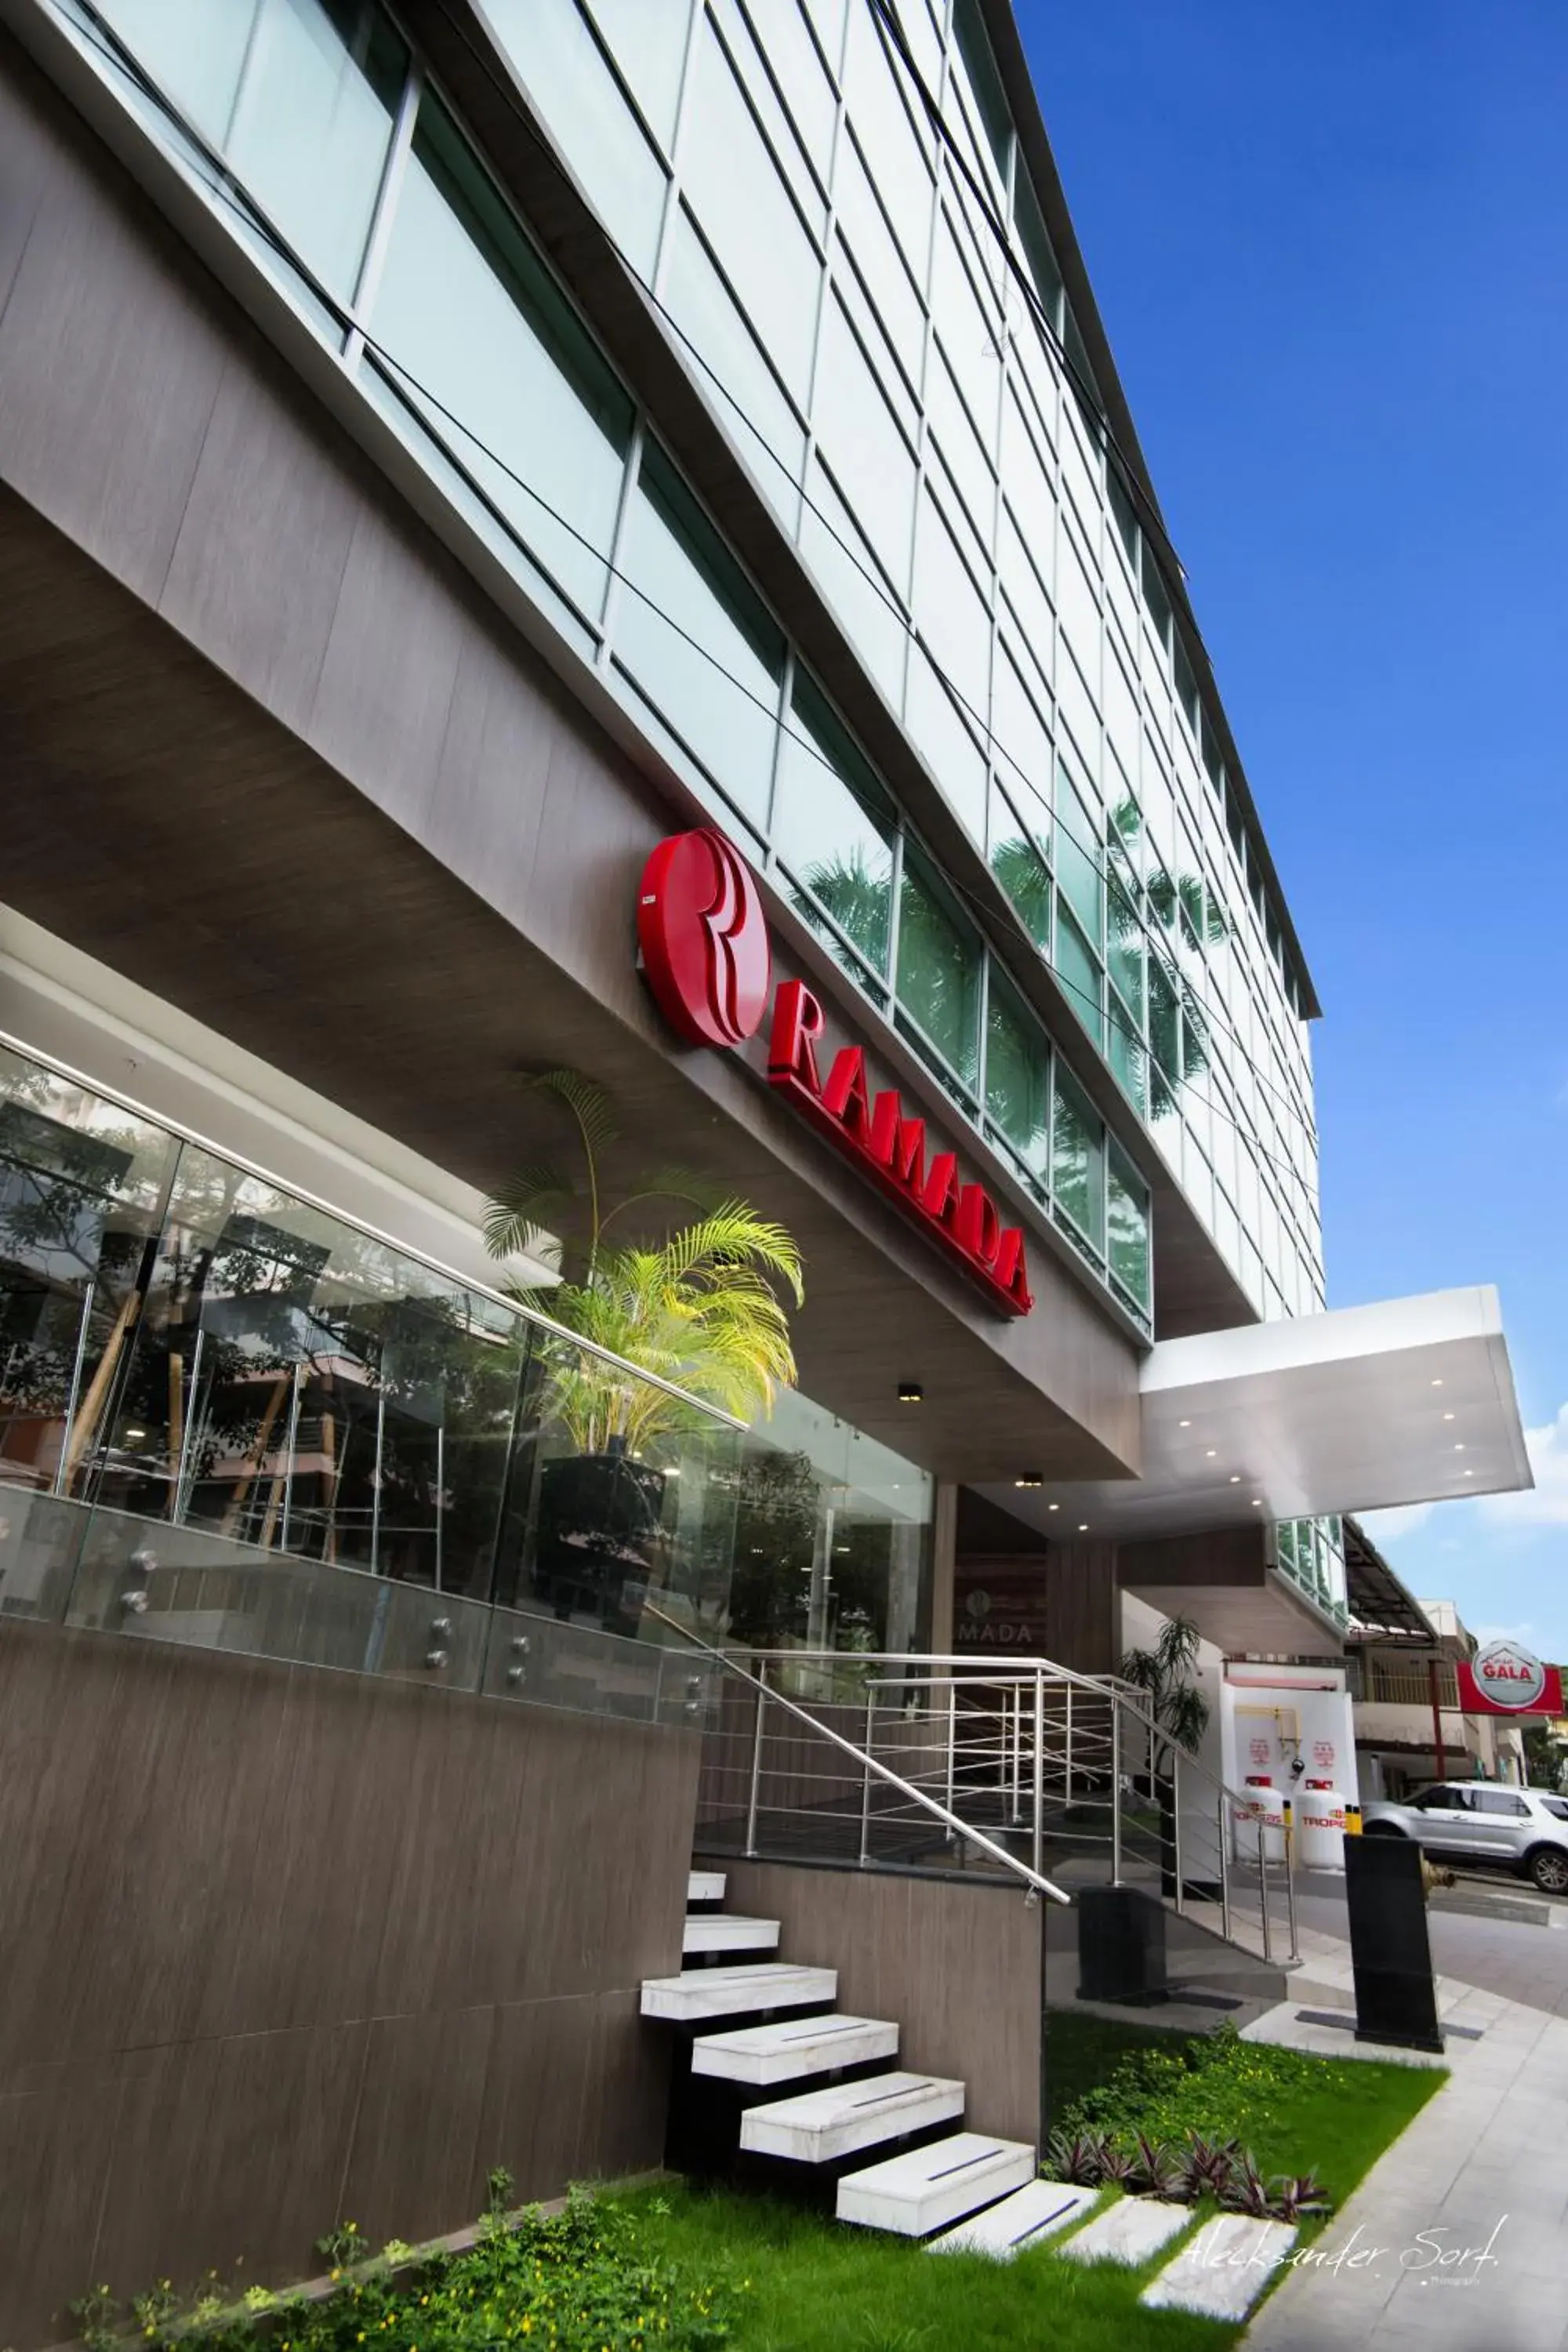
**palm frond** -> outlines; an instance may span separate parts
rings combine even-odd
[[[537,1235],[551,1233],[551,1220],[574,1204],[575,1195],[569,1182],[558,1170],[545,1163],[535,1163],[518,1170],[503,1182],[487,1201],[481,1216],[481,1230],[488,1253],[496,1259],[532,1251]]]
[[[527,1090],[550,1094],[561,1101],[574,1118],[590,1154],[599,1153],[617,1138],[618,1129],[610,1100],[605,1090],[584,1074],[566,1067],[530,1075],[523,1082]]]

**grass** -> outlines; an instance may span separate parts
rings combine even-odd
[[[1152,2048],[1169,2050],[1184,2047],[1196,2038],[1182,2029],[1139,2024],[1103,2017],[1088,2011],[1065,2007],[1046,2011],[1046,2077],[1052,2125],[1084,2094],[1105,2084],[1120,2059]]]
[[[1159,2264],[1136,2272],[1076,2265],[1038,2249],[1003,2264],[977,2255],[931,2255],[917,2244],[843,2224],[782,2200],[731,2191],[679,2189],[629,2200],[646,2224],[650,2251],[692,2274],[730,2277],[738,2291],[732,2302],[734,2352],[1016,2352],[1044,2344],[1053,2352],[1226,2352],[1241,2330],[1173,2312],[1145,2310],[1136,2298]]]

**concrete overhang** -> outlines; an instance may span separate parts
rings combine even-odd
[[[1143,1468],[1140,1478],[992,1492],[1008,1509],[1050,1534],[1132,1540],[1524,1489],[1533,1484],[1495,1288],[1479,1286],[1160,1342],[1144,1360],[1140,1380]]]

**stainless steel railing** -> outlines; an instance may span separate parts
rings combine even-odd
[[[1248,1793],[1229,1789],[1151,1718],[1146,1694],[1115,1677],[1081,1675],[1047,1663],[1001,1669],[973,1658],[788,1651],[731,1653],[702,1643],[722,1663],[731,1696],[710,1735],[701,1809],[710,1834],[727,1835],[746,1853],[1010,1872],[1067,1898],[1083,1885],[1153,1883],[1178,1913],[1272,1960],[1283,1930],[1289,1958],[1299,1958],[1293,1843],[1265,1824]]]

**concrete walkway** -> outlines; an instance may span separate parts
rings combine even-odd
[[[1452,2071],[1447,2082],[1272,2294],[1245,2338],[1246,2352],[1324,2352],[1345,2344],[1361,2352],[1568,2352],[1568,2018],[1446,1975],[1437,1979],[1440,2019],[1478,2037],[1451,2034],[1443,2061]],[[1347,2030],[1297,2021],[1299,2009],[1352,2011],[1349,1943],[1307,1927],[1289,2000],[1244,2029],[1245,2036],[1344,2058],[1410,2055],[1358,2043]]]

